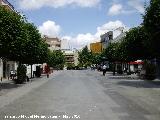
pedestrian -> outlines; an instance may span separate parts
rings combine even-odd
[[[103,70],[103,74],[105,77],[106,71],[107,65],[106,67],[105,63],[102,68]]]
[[[47,78],[49,78],[50,68],[47,64],[45,67],[45,71],[47,75]]]
[[[14,72],[12,69],[10,72],[10,79],[13,80],[14,78],[15,73]]]

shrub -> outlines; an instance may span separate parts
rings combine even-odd
[[[14,80],[16,84],[22,84],[26,79],[26,71],[27,73],[26,66],[21,64],[20,64],[17,69],[17,79]]]
[[[121,65],[117,65],[117,73],[119,74],[123,74],[122,67]]]
[[[145,79],[150,80],[154,80],[156,77],[156,66],[153,64],[149,62],[145,62],[144,65],[144,67],[146,71],[145,75]]]
[[[36,70],[35,75],[36,77],[40,77],[41,75],[41,71],[40,66],[36,66]]]

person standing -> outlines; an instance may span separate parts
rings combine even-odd
[[[45,67],[45,71],[47,75],[47,78],[49,78],[50,68],[47,64]]]
[[[103,74],[105,77],[107,66],[104,64],[102,68],[103,70]]]

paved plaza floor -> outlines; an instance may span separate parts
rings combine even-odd
[[[96,71],[87,70],[73,71],[66,71],[59,71],[55,72],[47,79],[45,76],[39,79],[34,79],[33,81],[23,85],[12,87],[6,93],[4,86],[0,91],[4,91],[0,98],[0,120],[12,120],[16,119],[29,120],[35,119],[40,120],[45,120],[49,119],[54,120],[63,120],[67,119],[76,120],[160,120],[160,81],[157,80],[152,82],[135,79],[131,77],[117,76],[113,76],[109,72],[104,76],[100,73]]]

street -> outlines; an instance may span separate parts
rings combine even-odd
[[[66,71],[57,71],[51,75],[49,79],[45,77],[8,92],[4,95],[0,96],[0,120],[28,119],[29,120],[34,119],[41,120],[52,119],[63,120],[67,119],[78,120],[160,120],[160,81],[149,82],[130,78],[123,76],[112,76],[112,73],[107,72],[106,76],[102,76],[102,74],[97,71],[86,70],[76,71]],[[19,116],[19,118],[13,118]]]

